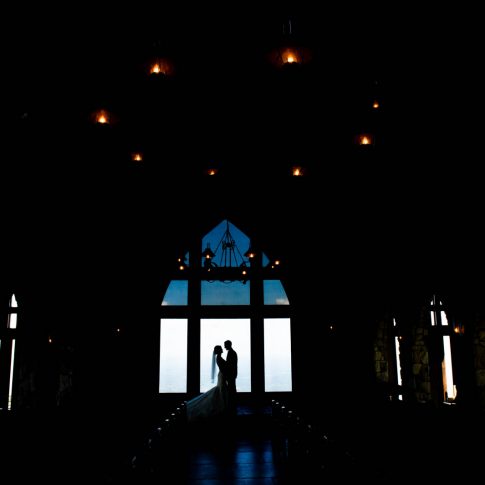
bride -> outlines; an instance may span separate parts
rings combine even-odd
[[[216,362],[219,369],[217,380],[217,385],[204,393],[197,396],[186,402],[187,419],[189,423],[198,421],[209,418],[223,415],[227,409],[227,385],[224,376],[225,361],[222,357],[223,348],[219,345],[215,345],[212,357],[212,365],[211,372],[212,382],[214,382]]]

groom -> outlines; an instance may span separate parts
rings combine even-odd
[[[238,369],[238,358],[237,354],[232,347],[232,343],[229,339],[224,342],[224,347],[227,351],[226,360],[226,371],[224,374],[228,389],[228,412],[229,416],[236,416],[237,412],[236,393],[237,395],[236,385],[236,381]]]

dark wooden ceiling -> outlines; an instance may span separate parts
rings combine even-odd
[[[384,288],[392,278],[401,289],[413,284],[436,286],[470,280],[483,259],[479,236],[482,207],[476,132],[471,115],[475,101],[477,30],[453,14],[437,16],[436,12],[317,9],[266,13],[217,11],[207,8],[181,13],[132,10],[76,12],[56,17],[42,7],[42,21],[36,19],[36,11],[12,17],[14,35],[8,37],[5,58],[5,148],[2,164],[4,222],[8,221],[9,263],[20,262],[28,274],[38,273],[61,281],[66,272],[80,271],[82,276],[116,269],[121,251],[129,271],[155,272],[175,255],[194,231],[208,231],[222,219],[228,217],[288,261],[300,277],[306,273],[302,261],[309,257],[328,281],[364,281],[373,277]],[[310,50],[311,61],[294,69],[278,69],[267,60],[272,50],[289,40]],[[148,76],[145,65],[156,52],[163,52],[174,62],[174,76],[165,80]],[[95,126],[91,114],[101,107],[113,113],[116,121],[111,126]],[[375,133],[375,147],[359,147],[353,142],[360,131]],[[305,177],[290,177],[290,167],[295,164],[305,167]],[[135,149],[144,152],[144,162],[135,165],[129,157]],[[217,177],[206,177],[205,170],[215,165],[219,170]],[[370,107],[374,97],[382,104],[378,111]]]

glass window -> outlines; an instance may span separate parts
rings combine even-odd
[[[262,265],[263,267],[267,267],[270,263],[270,261],[269,259],[263,251],[262,256]]]
[[[12,313],[8,315],[8,319],[7,326],[8,328],[13,329],[17,328],[17,315],[16,313]]]
[[[11,410],[12,406],[12,401],[13,381],[14,373],[15,351],[15,345],[16,343],[14,338],[12,341],[11,353],[10,372],[9,382],[8,401],[8,410]]]
[[[200,354],[200,391],[204,392],[216,385],[216,382],[211,382],[211,371],[213,350],[215,345],[221,345],[224,349],[224,341],[229,340],[232,342],[232,347],[236,352],[238,356],[238,374],[236,382],[237,392],[251,392],[251,358],[250,335],[250,319],[201,319]],[[225,349],[222,358],[226,357],[227,353]]]
[[[187,319],[161,319],[160,342],[160,357],[159,390],[160,393],[183,393],[187,392],[187,335],[188,323]]]
[[[162,303],[163,306],[178,305],[188,305],[188,280],[172,280],[169,285],[167,289],[164,297]]]
[[[292,391],[291,351],[291,343],[290,318],[266,318],[264,321],[264,346],[265,392],[281,392]]]
[[[289,302],[286,293],[280,280],[264,280],[264,305],[289,305]]]
[[[244,283],[241,281],[224,282],[220,281],[201,281],[201,305],[250,305],[250,283],[248,282]]]
[[[244,261],[249,266],[249,261],[243,256],[250,245],[250,241],[248,237],[229,221],[224,220],[204,237],[202,241],[202,253],[208,246],[214,254],[212,261],[217,267],[239,267]]]
[[[443,336],[444,359],[442,364],[443,370],[443,380],[445,396],[445,400],[455,400],[457,392],[456,387],[454,384],[453,375],[453,370],[450,337],[448,336]]]

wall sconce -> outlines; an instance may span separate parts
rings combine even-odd
[[[459,323],[455,322],[453,325],[453,332],[458,335],[464,335],[465,331],[465,328],[463,323]]]
[[[271,51],[269,57],[270,62],[276,67],[297,66],[308,63],[312,58],[311,51],[297,42],[293,35],[293,28],[291,20],[289,20],[283,24],[283,35],[279,46]]]
[[[304,175],[304,171],[302,167],[300,166],[294,166],[293,168],[292,166],[291,172],[292,176],[302,176]]]
[[[300,66],[309,62],[311,58],[310,50],[307,48],[291,45],[285,45],[285,46],[277,48],[272,51],[269,56],[270,62],[275,66],[279,68],[283,68],[296,66]]]
[[[375,144],[375,138],[372,134],[368,133],[361,133],[356,136],[355,140],[356,144],[363,146],[374,146]]]
[[[99,109],[91,113],[90,117],[92,122],[96,125],[101,125],[106,126],[114,124],[117,120],[115,116],[109,111],[105,109]]]
[[[140,152],[133,152],[131,156],[132,161],[139,162],[143,161],[143,154]]]
[[[174,65],[167,53],[166,43],[160,39],[156,39],[151,46],[148,54],[146,58],[145,70],[152,79],[161,79],[169,77],[174,74]]]
[[[157,77],[166,77],[170,76],[174,74],[174,67],[172,63],[166,58],[159,57],[161,58],[155,58],[151,60],[148,67],[148,71],[150,76]]]
[[[102,125],[108,125],[112,123],[112,116],[108,111],[104,109],[100,109],[93,113],[92,117],[94,122],[97,124]]]

